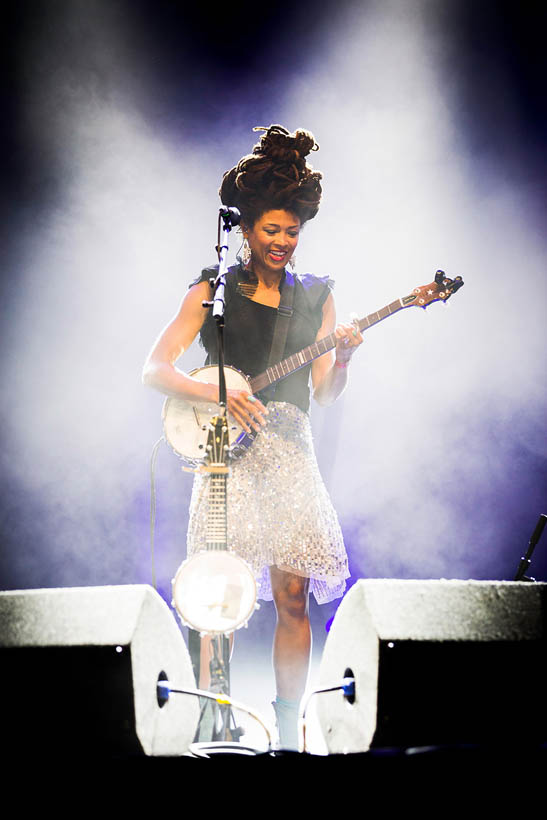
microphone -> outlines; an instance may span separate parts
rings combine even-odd
[[[219,209],[220,216],[225,222],[232,226],[240,225],[241,216],[240,212],[237,208],[233,207],[223,207]]]

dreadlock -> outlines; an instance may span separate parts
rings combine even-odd
[[[268,210],[286,210],[296,215],[303,223],[314,217],[318,212],[322,191],[320,181],[323,175],[306,163],[306,155],[319,149],[311,132],[300,129],[293,134],[280,125],[271,125],[267,128],[257,127],[252,130],[264,132],[251,153],[240,160],[237,165],[224,174],[219,193],[223,205],[237,207],[241,212],[243,221],[251,228],[260,216]]]

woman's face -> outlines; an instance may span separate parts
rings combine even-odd
[[[283,210],[271,210],[262,214],[251,229],[244,227],[243,232],[249,243],[252,253],[252,266],[255,273],[262,273],[267,275],[280,274],[290,259],[298,243],[301,226],[300,219],[290,212]]]

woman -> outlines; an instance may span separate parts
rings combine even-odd
[[[253,377],[267,368],[284,282],[292,282],[293,304],[282,359],[335,331],[337,347],[276,384],[274,392],[256,397],[243,390],[228,389],[228,411],[246,431],[260,433],[246,455],[232,463],[228,485],[228,546],[249,562],[257,578],[259,597],[275,602],[277,617],[273,654],[277,693],[274,703],[282,747],[295,747],[298,705],[306,685],[311,645],[308,600],[310,588],[320,603],[342,596],[348,575],[347,558],[338,521],[321,479],[314,454],[308,414],[310,370],[314,398],[322,405],[332,404],[346,386],[350,358],[363,340],[357,326],[337,323],[329,279],[287,274],[303,225],[317,213],[321,197],[321,174],[306,163],[306,155],[318,148],[311,133],[299,129],[293,134],[274,124],[265,131],[252,152],[224,175],[219,193],[223,204],[239,208],[244,239],[241,260],[227,274],[225,322],[225,363]],[[212,297],[208,281],[215,271],[207,268],[189,289],[175,318],[162,333],[145,363],[144,381],[167,395],[192,400],[218,401],[218,386],[193,379],[174,365],[198,335],[208,354],[207,364],[217,362],[215,322],[201,304]],[[198,475],[193,487],[188,536],[188,554],[204,547],[209,478]]]

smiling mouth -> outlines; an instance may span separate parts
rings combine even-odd
[[[277,262],[279,262],[283,260],[287,254],[285,253],[270,251],[269,254],[270,258]]]

